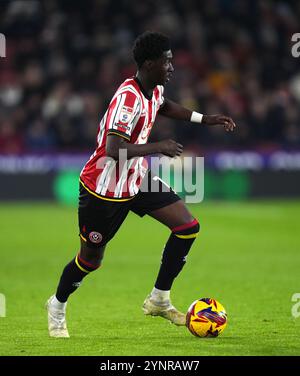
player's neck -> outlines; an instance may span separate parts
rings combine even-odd
[[[149,97],[152,97],[152,94],[154,89],[156,85],[152,82],[140,71],[138,71],[135,76],[139,82],[139,83],[142,87],[145,92],[146,92]]]

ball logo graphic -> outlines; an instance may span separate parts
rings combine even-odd
[[[195,301],[191,304],[187,313],[186,320],[186,325],[189,330],[194,336],[199,337],[216,337],[223,332],[227,324],[227,314],[223,305],[216,300],[211,298],[203,298]]]
[[[99,244],[102,240],[103,237],[102,236],[99,232],[94,232],[94,231],[89,234],[89,238],[92,243]]]

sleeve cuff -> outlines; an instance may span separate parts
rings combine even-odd
[[[116,135],[121,137],[127,140],[128,141],[130,141],[130,136],[122,132],[115,130],[109,130],[107,134],[108,135]]]

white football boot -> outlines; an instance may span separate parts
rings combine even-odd
[[[180,312],[171,304],[170,300],[168,300],[161,302],[157,302],[152,299],[151,300],[151,295],[148,295],[143,304],[142,309],[145,315],[160,316],[168,320],[172,323],[179,326],[185,326],[186,324],[186,315]]]
[[[67,304],[64,305],[64,308],[60,309],[54,306],[53,300],[54,296],[53,294],[48,300],[46,304],[46,308],[48,313],[48,328],[50,337],[63,338],[69,338],[69,335],[66,324],[66,306]]]

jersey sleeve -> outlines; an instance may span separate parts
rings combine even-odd
[[[164,93],[164,86],[160,85],[157,86],[159,94],[158,98],[159,108],[163,107],[165,102]]]
[[[133,129],[138,119],[137,118],[139,115],[140,99],[131,91],[126,91],[116,97],[111,103],[108,115],[108,134],[114,134],[122,137],[128,140],[130,140]]]

